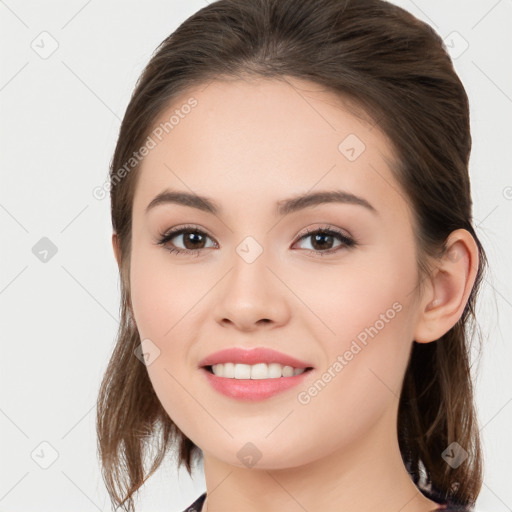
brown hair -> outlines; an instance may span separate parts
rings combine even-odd
[[[308,80],[324,86],[379,125],[393,145],[397,159],[392,168],[415,215],[419,276],[427,277],[432,269],[427,262],[443,253],[448,235],[460,227],[470,232],[478,245],[479,263],[475,283],[458,324],[435,342],[413,345],[399,403],[397,431],[402,458],[414,482],[437,489],[439,498],[470,506],[474,505],[482,484],[481,449],[470,374],[469,327],[475,325],[475,299],[487,260],[472,225],[472,207],[468,169],[471,141],[467,95],[438,34],[431,27],[399,7],[381,0],[220,0],[207,5],[183,22],[157,49],[139,79],[123,119],[110,170],[111,211],[113,228],[119,237],[121,285],[121,319],[115,347],[99,391],[97,413],[98,446],[104,479],[113,505],[133,511],[133,495],[158,468],[169,448],[177,447],[179,468],[183,463],[189,473],[203,452],[174,425],[154,393],[145,365],[133,354],[141,341],[132,317],[129,280],[132,206],[137,179],[137,165],[120,180],[120,170],[147,137],[158,115],[183,91],[222,76],[243,79],[250,76],[281,79],[287,76]],[[469,453],[464,463],[454,469],[446,463],[441,454],[454,441]],[[159,441],[152,465],[146,474],[144,463],[148,452]]]

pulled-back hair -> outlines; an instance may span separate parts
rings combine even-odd
[[[475,238],[479,254],[479,264],[474,284],[461,318],[442,338],[429,343],[413,343],[399,403],[397,433],[403,461],[415,484],[436,489],[440,498],[472,507],[482,486],[481,449],[470,372],[470,344],[475,325],[475,299],[487,261],[472,224],[472,206],[468,168],[471,145],[468,97],[440,37],[430,26],[399,7],[381,0],[217,0],[193,14],[160,44],[139,79],[124,116],[110,169],[111,223],[120,240],[121,318],[115,347],[99,391],[97,413],[98,446],[104,479],[113,505],[133,511],[133,495],[158,468],[170,448],[176,449],[179,468],[183,463],[190,474],[202,451],[177,428],[156,397],[145,366],[134,354],[141,341],[132,317],[129,275],[132,229],[132,207],[138,172],[137,164],[119,180],[119,171],[145,141],[158,116],[184,91],[218,78],[266,77],[272,79],[294,77],[318,83],[339,96],[359,115],[365,116],[390,139],[396,157],[392,170],[414,214],[419,277],[430,276],[429,258],[442,255],[448,234],[461,227]],[[441,453],[454,441],[468,451],[468,458],[455,469],[446,463]],[[144,467],[148,453],[156,447],[149,470]]]

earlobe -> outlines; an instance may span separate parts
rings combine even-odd
[[[438,260],[435,270],[430,278],[430,285],[421,304],[421,308],[416,327],[414,340],[420,343],[427,343],[439,339],[455,325],[461,317],[474,284],[478,267],[478,248],[474,239],[468,231],[463,229],[459,229],[452,232],[446,242],[446,250],[443,256]]]

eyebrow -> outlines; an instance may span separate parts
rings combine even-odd
[[[283,216],[307,208],[329,203],[339,203],[357,205],[365,208],[375,214],[378,214],[377,210],[365,199],[348,192],[340,190],[333,191],[321,191],[313,193],[308,193],[276,202],[276,213]],[[158,205],[167,204],[177,204],[195,208],[216,215],[222,213],[222,208],[213,200],[207,197],[180,191],[164,190],[151,201],[146,208],[146,214]]]

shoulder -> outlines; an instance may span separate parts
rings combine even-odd
[[[203,504],[206,497],[206,491],[196,499],[190,506],[186,508],[183,512],[200,512]]]

